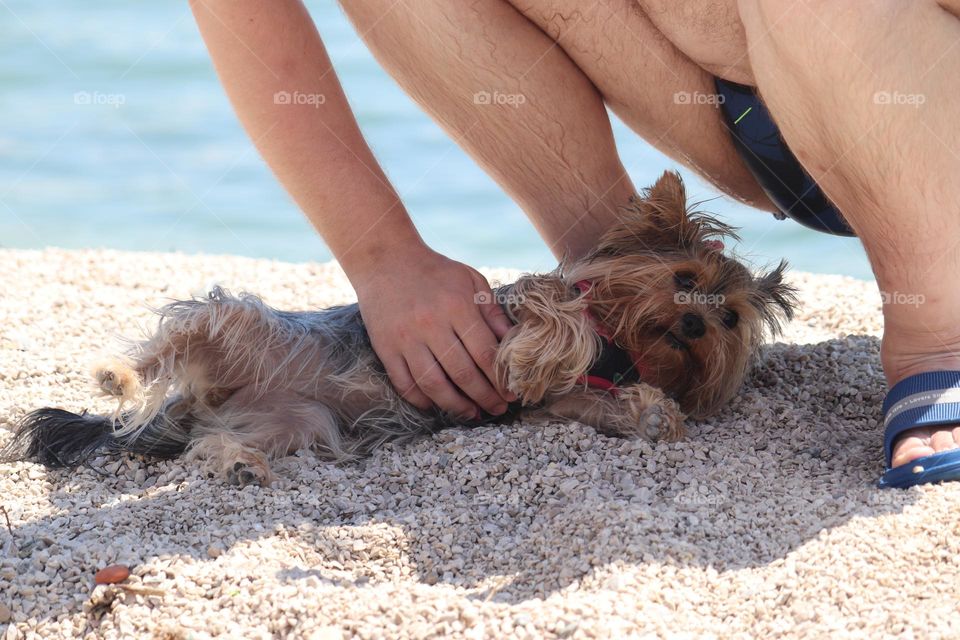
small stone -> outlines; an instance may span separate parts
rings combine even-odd
[[[336,627],[330,626],[323,626],[312,630],[308,636],[309,640],[341,640],[344,636],[342,630]]]
[[[460,619],[465,625],[470,626],[474,625],[478,620],[478,614],[475,608],[469,607],[465,607],[460,614]]]
[[[580,482],[574,478],[570,478],[561,483],[559,488],[562,493],[567,496],[573,495],[575,491],[579,488]]]
[[[10,621],[12,617],[12,613],[8,606],[0,602],[0,624],[6,623]]]

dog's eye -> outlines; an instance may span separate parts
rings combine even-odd
[[[727,309],[724,313],[722,320],[725,327],[732,329],[736,327],[738,323],[739,319],[739,315],[736,311]]]
[[[678,290],[687,291],[692,290],[695,286],[695,274],[691,272],[679,272],[675,274],[675,284]]]

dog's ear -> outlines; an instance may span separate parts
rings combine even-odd
[[[786,261],[782,260],[775,269],[762,275],[755,280],[756,287],[750,301],[774,335],[780,333],[782,321],[792,319],[799,301],[797,289],[784,281],[784,275],[788,265]]]
[[[679,173],[667,170],[654,185],[633,198],[620,217],[620,223],[606,233],[602,239],[597,253],[603,255],[620,255],[650,251],[659,252],[672,249],[690,250],[699,247],[706,239],[727,236],[736,237],[732,228],[709,216],[688,210],[685,187]]]
[[[679,229],[688,223],[687,199],[685,187],[681,177],[676,171],[666,171],[656,182],[653,186],[645,191],[639,204],[641,209],[645,209],[655,220],[658,226],[664,229]]]

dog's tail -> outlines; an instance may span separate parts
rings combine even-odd
[[[161,411],[148,423],[133,433],[118,432],[116,422],[110,417],[84,413],[78,414],[56,408],[41,408],[26,415],[16,426],[13,439],[0,452],[0,462],[10,462],[32,458],[50,468],[72,468],[84,464],[98,453],[127,452],[157,458],[174,458],[184,452],[189,442],[189,423],[183,420],[172,420]]]

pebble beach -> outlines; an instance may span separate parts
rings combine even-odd
[[[0,466],[0,638],[527,638],[643,638],[960,637],[960,483],[899,491],[874,488],[883,467],[880,410],[885,390],[879,362],[880,300],[873,284],[841,276],[792,273],[804,305],[783,336],[765,348],[761,364],[729,407],[707,421],[690,423],[686,441],[654,444],[610,438],[576,423],[525,424],[450,430],[408,444],[387,446],[365,460],[336,468],[304,450],[279,462],[274,486],[237,488],[205,476],[196,464],[105,455],[79,471],[49,471],[29,461]],[[116,351],[120,336],[137,337],[154,325],[151,307],[207,291],[213,285],[259,294],[274,307],[305,310],[354,300],[352,289],[336,263],[291,263],[226,256],[98,251],[0,249],[0,446],[18,419],[39,405],[105,411],[112,405],[94,396],[87,369],[99,357]],[[114,584],[95,585],[93,576],[110,565],[128,566],[131,575]],[[491,281],[510,282],[517,270],[482,269]]]

